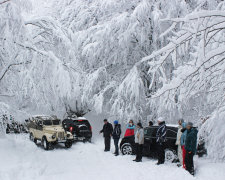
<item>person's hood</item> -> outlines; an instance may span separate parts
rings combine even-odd
[[[187,130],[188,133],[197,134],[198,132],[197,128],[193,127],[191,129]]]
[[[184,121],[182,124],[183,129],[184,128],[186,128],[186,123]]]

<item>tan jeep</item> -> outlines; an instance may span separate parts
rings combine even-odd
[[[28,127],[30,135],[30,140],[31,140],[36,143],[39,140],[43,146],[45,150],[47,150],[54,147],[52,146],[58,143],[64,143],[66,148],[70,148],[72,145],[73,139],[73,135],[69,132],[64,130],[64,129],[61,124],[61,121],[55,117],[53,116],[46,116],[40,115],[42,116],[33,116],[33,117],[29,119],[29,123]]]

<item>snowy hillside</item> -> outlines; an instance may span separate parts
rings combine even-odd
[[[103,115],[111,121],[118,119],[124,126],[131,118],[136,122],[140,121],[146,126],[149,119],[155,122],[158,117],[164,117],[167,123],[177,123],[178,118],[183,118],[187,121],[192,121],[200,130],[199,136],[204,136],[209,157],[217,161],[225,161],[224,121],[225,95],[225,2],[221,0],[72,0],[0,0],[0,117],[4,114],[12,114],[17,120],[22,121],[34,114],[55,114],[61,118],[67,113],[82,111]],[[222,152],[217,152],[218,147]]]
[[[70,150],[66,150],[59,145],[55,150],[47,152],[42,149],[39,145],[37,146],[26,137],[19,135],[17,136],[9,136],[5,139],[0,139],[0,143],[5,147],[0,149],[0,155],[8,153],[12,155],[1,157],[0,166],[0,180],[46,180],[51,179],[60,180],[65,179],[69,180],[78,179],[86,180],[93,179],[104,180],[106,179],[111,180],[115,179],[122,180],[126,179],[137,180],[141,180],[154,178],[156,180],[176,179],[193,180],[210,180],[214,179],[219,180],[223,180],[225,176],[224,167],[224,163],[212,163],[208,160],[199,159],[195,158],[197,169],[197,173],[196,177],[193,177],[180,167],[179,169],[175,164],[168,163],[161,166],[155,166],[156,160],[145,158],[143,159],[143,163],[139,164],[132,161],[134,157],[130,156],[120,156],[115,158],[112,154],[112,152],[103,153],[102,142],[97,140],[93,144],[87,143],[88,144],[79,143],[75,145]]]

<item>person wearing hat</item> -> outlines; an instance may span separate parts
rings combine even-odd
[[[165,144],[166,138],[167,128],[165,122],[161,116],[159,119],[158,117],[158,124],[159,126],[157,130],[156,137],[157,138],[156,141],[158,145],[158,160],[157,165],[164,164],[165,160]]]
[[[177,153],[178,151],[178,158],[180,163],[179,165],[180,167],[183,163],[182,150],[181,145],[181,141],[182,131],[181,133],[182,127],[182,123],[185,121],[183,119],[179,119],[178,122],[179,127],[178,128],[176,142],[175,144],[178,146]]]
[[[111,139],[112,134],[113,130],[113,127],[111,123],[109,123],[107,119],[102,120],[104,121],[103,129],[98,133],[103,133],[104,140],[105,146],[105,150],[104,150],[105,152],[110,151]]]
[[[153,121],[149,121],[149,127],[153,126]]]
[[[115,153],[114,151],[115,156],[118,156],[119,154],[119,146],[118,145],[121,133],[121,126],[118,122],[118,120],[115,120],[114,123],[114,127],[112,135],[113,137],[115,148]]]
[[[197,142],[197,133],[198,133],[197,129],[193,127],[193,123],[192,122],[188,122],[186,128],[187,126],[187,132],[185,144],[185,148],[186,152],[185,161],[186,169],[190,174],[194,175],[194,168],[193,157],[196,152]]]
[[[137,130],[135,136],[136,153],[136,159],[135,159],[132,161],[141,162],[142,160],[143,152],[144,136],[144,131],[141,123],[139,123],[141,122],[137,123]]]

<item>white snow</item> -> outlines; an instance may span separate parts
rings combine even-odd
[[[173,180],[175,179],[190,180],[194,179],[199,180],[223,180],[225,176],[225,170],[224,172],[225,164],[223,163],[212,163],[206,159],[195,159],[196,168],[197,168],[195,177],[193,177],[182,168],[178,168],[176,164],[166,163],[165,165],[155,166],[156,160],[144,157],[142,163],[133,162],[134,156],[121,156],[116,157],[112,154],[114,149],[107,153],[103,152],[103,141],[100,137],[95,139],[93,143],[77,143],[70,149],[65,149],[61,146],[57,146],[54,150],[48,151],[43,150],[39,145],[37,146],[28,139],[28,135],[7,135],[6,139],[0,139],[0,154],[1,158],[0,165],[0,180],[65,180],[72,180],[76,179],[85,180],[115,180],[113,179],[122,180],[148,180],[152,179],[157,180]]]

